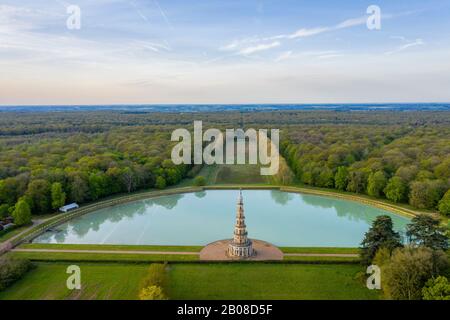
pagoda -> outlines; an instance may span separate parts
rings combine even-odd
[[[252,241],[247,237],[247,233],[245,221],[243,202],[242,191],[240,191],[237,204],[237,208],[236,221],[234,231],[234,237],[229,243],[227,251],[227,256],[234,258],[246,258],[254,256],[256,252],[253,248]]]

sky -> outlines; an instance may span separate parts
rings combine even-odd
[[[75,0],[0,0],[0,105],[150,104],[316,103],[450,102],[450,0],[349,0],[343,1],[259,0]],[[366,11],[370,5],[376,5],[381,11],[380,29],[369,29],[366,22],[372,15]],[[72,6],[80,9],[80,28],[68,28],[68,21],[73,22],[73,11],[66,11]]]

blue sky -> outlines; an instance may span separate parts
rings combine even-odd
[[[94,1],[76,0],[18,1],[0,0],[0,104],[103,104],[126,103],[323,103],[358,102],[450,102],[450,0],[412,1],[332,1],[196,0],[100,0]],[[382,13],[381,30],[368,30],[366,8],[371,5],[378,5]],[[68,5],[77,5],[81,10],[81,30],[69,30],[66,26]]]

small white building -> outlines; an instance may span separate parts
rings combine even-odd
[[[59,207],[59,211],[66,213],[66,212],[79,208],[79,205],[76,203],[73,203],[66,205],[60,208]]]

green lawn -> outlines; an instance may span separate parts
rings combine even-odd
[[[378,299],[378,292],[367,290],[364,285],[355,279],[355,275],[363,269],[357,265],[332,265],[266,264],[257,263],[241,264],[169,264],[169,292],[171,299]],[[69,263],[57,263],[37,263],[37,267],[31,271],[23,278],[4,291],[0,293],[0,300],[11,299],[136,299],[141,281],[145,275],[149,264],[117,264],[95,263],[77,263],[81,269],[82,291],[69,291],[66,287],[66,269]]]
[[[134,254],[104,253],[77,253],[55,252],[11,252],[7,254],[15,257],[28,259],[32,261],[46,261],[55,262],[59,261],[86,262],[155,262],[178,261],[197,261],[200,257],[197,255],[186,255],[164,254]]]
[[[79,250],[99,250],[122,251],[164,251],[193,252],[198,252],[204,247],[200,246],[171,246],[149,245],[110,245],[104,244],[100,245],[94,244],[50,244],[30,243],[19,245],[19,248],[26,249],[56,249]]]
[[[37,299],[41,300],[68,299],[119,299],[123,300],[128,299],[136,299],[139,288],[139,284],[148,269],[148,265],[132,265],[80,264],[81,272],[82,289],[79,291],[71,291],[67,289],[66,284],[67,277],[66,270],[69,264],[62,264],[40,263],[40,264],[12,286],[0,293],[0,300],[11,299],[22,300]]]
[[[273,264],[178,264],[170,266],[170,294],[172,299],[378,299],[379,292],[368,290],[362,283],[355,279],[355,275],[362,270],[361,266],[355,265],[329,265]]]

